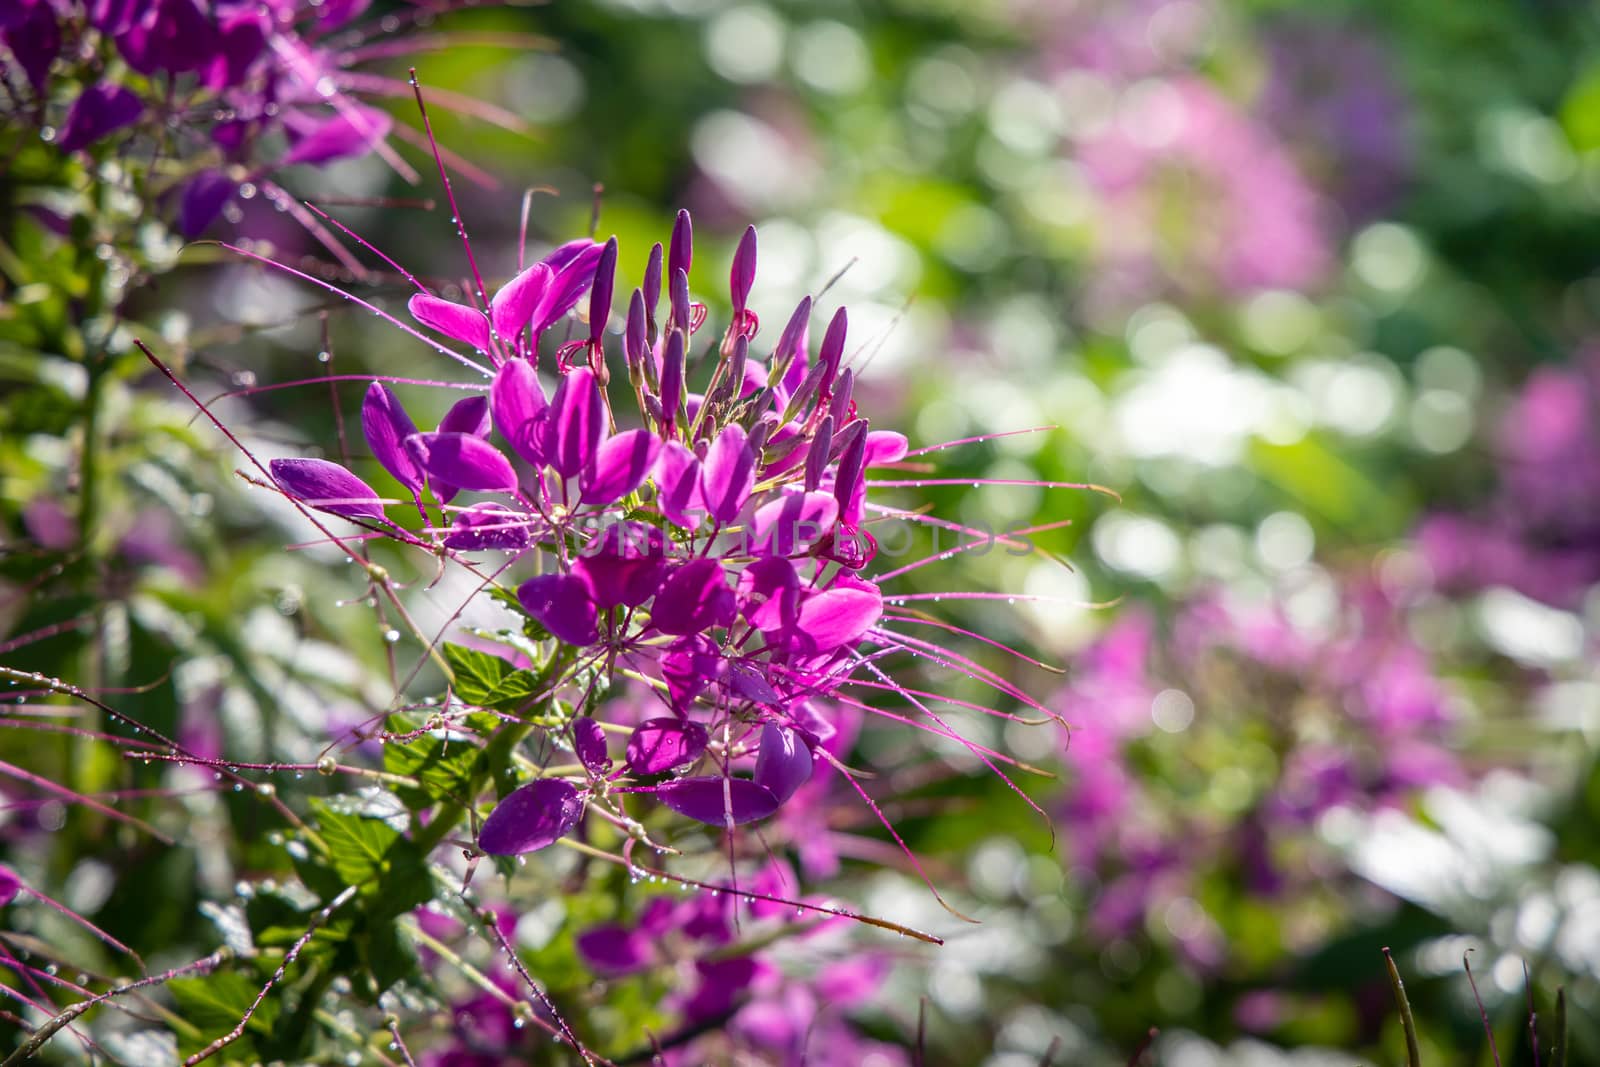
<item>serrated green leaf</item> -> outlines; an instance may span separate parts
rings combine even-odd
[[[233,1029],[245,1015],[259,993],[262,982],[236,971],[221,971],[204,977],[177,979],[167,983],[166,987],[175,999],[180,1016],[199,1030],[201,1037],[183,1039],[179,1050],[187,1054],[193,1052]],[[279,1013],[279,1003],[269,995],[252,1014],[241,1039],[226,1048],[221,1055],[223,1060],[250,1061],[259,1058],[252,1035],[270,1036]]]
[[[388,853],[401,838],[400,833],[382,820],[351,813],[335,812],[324,800],[313,800],[312,805],[317,815],[318,831],[330,850],[329,859],[335,871],[346,885],[360,885],[374,879],[383,870]]]
[[[454,688],[455,694],[466,703],[482,706],[484,701],[515,669],[508,661],[488,653],[458,645],[445,643],[441,650],[455,677]]]
[[[329,849],[329,861],[342,886],[358,885],[373,917],[393,917],[419,906],[433,897],[433,882],[425,860],[415,844],[380,818],[332,809],[328,801],[319,799],[311,802],[317,817],[319,832]]]
[[[448,740],[431,734],[421,736],[404,744],[394,743],[385,746],[384,767],[388,772],[417,779],[424,785],[422,789],[399,788],[395,791],[410,808],[419,809],[449,798],[462,798],[470,789],[472,778],[481,761],[482,753],[475,745],[459,740]],[[391,729],[408,730],[404,724],[391,724]]]

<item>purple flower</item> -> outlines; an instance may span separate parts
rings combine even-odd
[[[487,314],[475,308],[423,293],[412,297],[408,306],[415,320],[474,349],[491,353],[497,361],[535,351],[539,335],[568,312],[590,286],[604,246],[582,239],[563,245],[501,287],[489,301]],[[532,344],[527,343],[522,334],[529,329],[533,334]]]
[[[85,89],[71,105],[56,144],[64,152],[72,152],[92,145],[111,133],[137,121],[143,112],[143,104],[136,94],[127,88],[101,82]]]
[[[1144,98],[1146,107],[1163,109],[1146,121],[1170,125],[1170,135],[1161,140],[1131,137],[1128,123],[1114,123],[1080,147],[1079,159],[1099,203],[1095,216],[1093,253],[1102,274],[1093,298],[1099,303],[1126,303],[1172,289],[1198,295],[1247,293],[1263,289],[1308,289],[1320,284],[1333,264],[1321,200],[1273,136],[1202,81],[1172,80]],[[1166,225],[1168,219],[1183,219],[1182,227]]]

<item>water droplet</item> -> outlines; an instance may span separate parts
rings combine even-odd
[[[387,643],[392,644],[398,642],[401,636],[398,630],[392,629],[384,631],[383,640]]]

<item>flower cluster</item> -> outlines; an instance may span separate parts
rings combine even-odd
[[[1218,857],[1230,857],[1255,898],[1303,901],[1333,875],[1326,853],[1307,842],[1327,814],[1401,806],[1420,788],[1463,781],[1466,773],[1445,741],[1456,720],[1449,694],[1427,653],[1405,632],[1399,599],[1367,583],[1343,589],[1329,618],[1306,619],[1303,603],[1247,604],[1214,594],[1181,604],[1165,639],[1158,643],[1156,622],[1144,613],[1129,613],[1084,655],[1079,675],[1062,696],[1069,714],[1086,725],[1074,733],[1067,757],[1072,773],[1063,813],[1076,863],[1103,880],[1090,927],[1103,938],[1124,935],[1152,909],[1187,894],[1213,874]],[[1196,965],[1215,966],[1222,948],[1213,923],[1184,924],[1176,947]],[[1161,739],[1181,735],[1181,747]]]
[[[756,231],[747,230],[732,263],[732,322],[718,344],[705,388],[690,391],[689,351],[706,310],[688,297],[693,230],[681,212],[667,251],[655,245],[641,286],[630,298],[623,336],[627,378],[637,406],[631,426],[613,410],[604,348],[617,260],[617,242],[572,241],[527,268],[476,307],[420,292],[409,301],[415,321],[474,350],[493,370],[490,390],[454,404],[436,429],[421,433],[389,387],[374,382],[363,401],[361,424],[376,460],[413,499],[390,502],[348,469],[325,459],[278,459],[269,468],[279,488],[294,500],[461,562],[482,551],[539,559],[541,572],[505,591],[535,639],[553,642],[540,695],[570,690],[583,711],[559,727],[582,773],[538,778],[505,797],[484,822],[477,843],[489,854],[514,855],[545,847],[573,830],[588,807],[616,793],[648,793],[667,808],[703,824],[727,828],[771,816],[807,781],[834,727],[819,708],[860,670],[875,668],[858,647],[870,637],[885,646],[883,595],[862,572],[875,553],[865,522],[866,469],[907,454],[902,435],[872,430],[853,404],[854,371],[845,366],[847,313],[834,314],[814,355],[809,340],[811,298],[800,301],[766,362],[750,352],[759,321],[746,304],[756,269]],[[649,690],[661,711],[630,727],[595,720],[597,678],[631,677]],[[541,337],[588,293],[588,336],[558,348],[556,388],[547,395],[536,368]],[[630,733],[619,767],[607,749],[607,726]],[[400,514],[418,516],[419,531],[401,526]],[[463,491],[487,498],[457,503]],[[709,773],[687,773],[709,758]]]
[[[359,100],[354,94],[395,95],[406,91],[405,83],[352,69],[387,49],[369,37],[398,31],[407,20],[388,15],[368,29],[354,25],[371,0],[151,0],[19,0],[0,11],[0,39],[23,80],[10,88],[29,105],[23,113],[40,135],[62,153],[101,152],[135,137],[154,154],[183,161],[175,176],[169,171],[147,192],[167,204],[182,236],[197,237],[226,212],[232,218],[257,193],[319,234],[324,232],[309,213],[272,180],[274,173],[297,164],[318,165],[377,152],[409,179],[416,176],[386,143],[394,123],[387,112]]]
[[[1501,585],[1555,606],[1576,606],[1600,578],[1600,433],[1595,432],[1600,403],[1600,348],[1583,352],[1575,366],[1543,368],[1532,375],[1503,417],[1496,442],[1499,482],[1494,495],[1476,515],[1442,511],[1426,518],[1418,532],[1419,545],[1442,586],[1454,590],[1478,590]]]

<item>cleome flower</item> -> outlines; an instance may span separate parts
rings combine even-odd
[[[24,75],[16,87],[18,117],[65,156],[86,151],[105,158],[161,158],[143,182],[130,172],[137,194],[154,199],[184,238],[200,237],[222,217],[239,222],[247,201],[258,198],[292,217],[352,271],[359,264],[312,209],[295,200],[278,182],[279,173],[294,166],[318,166],[375,153],[408,182],[419,178],[390,142],[412,134],[373,101],[409,95],[408,83],[362,68],[401,49],[439,48],[445,37],[425,34],[403,43],[400,36],[456,5],[448,3],[415,13],[364,19],[371,0],[13,0],[0,15],[0,59]],[[453,97],[452,105],[511,128],[523,128],[521,120],[490,105]]]
[[[373,456],[413,500],[389,500],[345,467],[320,459],[279,459],[269,466],[278,488],[293,500],[474,569],[483,552],[510,556],[483,579],[532,566],[538,573],[498,588],[497,600],[519,612],[547,660],[534,660],[544,696],[565,695],[576,715],[546,730],[579,758],[566,774],[534,778],[503,797],[483,822],[475,843],[484,854],[517,855],[547,847],[573,831],[591,808],[616,821],[625,796],[647,797],[692,822],[727,829],[771,817],[811,778],[815,760],[838,761],[825,747],[840,709],[863,710],[886,692],[926,713],[932,733],[957,737],[927,705],[936,696],[897,684],[878,662],[902,650],[976,678],[1012,699],[1026,699],[999,676],[930,642],[894,632],[903,619],[868,573],[877,549],[869,528],[868,470],[908,456],[903,435],[874,429],[854,402],[854,372],[846,364],[848,313],[840,308],[811,347],[812,299],[801,300],[765,359],[751,350],[759,319],[744,305],[754,277],[757,233],[748,229],[733,259],[733,320],[703,361],[691,360],[706,309],[690,300],[686,274],[693,254],[691,218],[681,211],[667,248],[656,245],[626,314],[621,355],[632,405],[614,404],[606,347],[618,243],[569,242],[473,303],[452,303],[423,290],[409,299],[414,321],[488,360],[489,394],[456,403],[434,431],[420,431],[387,384],[369,386],[360,420]],[[588,338],[561,345],[541,379],[540,341],[588,291]],[[617,679],[641,686],[648,710],[605,723],[600,696]],[[606,739],[626,733],[625,751],[613,756]],[[971,746],[992,769],[1004,756]]]

